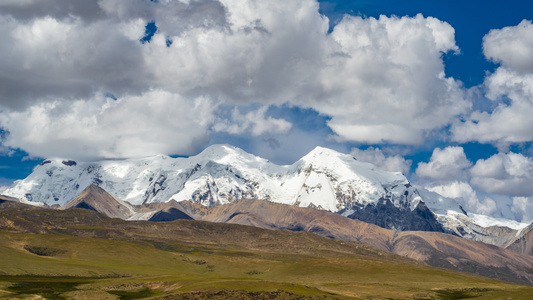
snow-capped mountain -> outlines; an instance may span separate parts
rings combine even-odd
[[[461,205],[459,205],[455,199],[445,197],[437,193],[422,188],[418,188],[419,193],[424,200],[425,203],[436,216],[439,223],[449,232],[468,239],[495,245],[500,247],[507,248],[525,235],[529,234],[528,228],[532,228],[533,224],[522,223],[512,220],[504,219],[500,219],[465,211]],[[526,246],[524,252],[516,251],[524,254],[531,249]]]
[[[340,213],[348,217],[364,219],[379,212],[392,217],[367,220],[383,227],[402,230],[425,230],[442,231],[442,227],[424,204],[418,192],[401,173],[384,171],[371,164],[357,161],[354,157],[321,147],[316,148],[292,165],[280,166],[228,145],[214,145],[195,156],[187,158],[173,158],[165,156],[157,156],[143,159],[107,160],[96,162],[78,162],[62,159],[49,159],[40,164],[26,179],[17,181],[4,194],[37,203],[41,202],[51,205],[57,204],[63,206],[91,184],[97,185],[118,198],[134,205],[162,202],[187,200],[207,206],[226,204],[243,198],[260,199],[303,207],[311,207]],[[411,216],[416,216],[416,222],[412,222]],[[402,221],[396,220],[400,214]]]

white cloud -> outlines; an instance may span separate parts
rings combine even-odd
[[[185,31],[192,28],[202,28],[207,29],[229,27],[226,8],[223,3],[215,0],[172,1],[162,1],[154,2],[143,0],[131,0],[127,1],[117,0],[101,0],[97,2],[101,8],[110,18],[117,19],[123,22],[134,20],[141,19],[147,22],[155,21],[158,29],[170,36],[178,36]]]
[[[401,172],[404,174],[409,174],[412,162],[411,160],[407,160],[403,157],[399,155],[386,155],[381,149],[377,148],[370,147],[369,149],[363,150],[354,147],[351,151],[351,155],[353,155],[357,160],[371,163],[377,166],[382,169],[393,172]]]
[[[527,20],[524,20],[516,26],[507,27],[500,29],[492,29],[483,39],[483,45],[484,55],[489,59],[497,63],[501,63],[503,67],[529,73],[533,72],[533,25],[531,21]]]
[[[513,197],[512,212],[517,216],[516,219],[525,222],[529,223],[533,222],[533,197]]]
[[[0,15],[0,35],[3,39],[0,49],[5,55],[0,58],[0,110],[2,114],[1,126],[9,133],[2,145],[23,149],[34,156],[103,157],[125,157],[155,154],[192,154],[208,140],[212,125],[217,118],[217,105],[225,101],[227,106],[237,104],[286,102],[302,92],[301,87],[317,67],[309,62],[320,61],[320,50],[328,28],[328,21],[318,13],[318,3],[311,1],[272,2],[256,1],[210,1],[164,2],[99,0],[101,18],[90,19],[76,13],[83,2],[75,1],[69,3],[74,15],[64,14],[60,17],[32,1],[16,6],[11,2]],[[233,123],[250,126],[245,131],[255,135],[271,132],[281,134],[287,133],[291,125],[283,119],[268,117],[261,111],[245,114],[235,113]],[[155,20],[157,32],[149,43],[142,44],[139,40],[145,33],[145,24]],[[116,103],[103,99],[104,93],[111,93],[119,99]],[[169,121],[166,114],[175,114],[176,120]],[[23,13],[28,19],[19,19]]]
[[[4,146],[5,145],[0,144],[0,155],[5,156],[9,156],[13,155],[14,151],[8,147]],[[0,142],[2,142],[2,140],[0,137]],[[1,122],[0,125],[1,127]]]
[[[224,132],[237,135],[238,134],[249,133],[253,136],[257,136],[268,133],[275,134],[287,134],[292,127],[291,123],[283,119],[274,118],[270,116],[265,117],[265,114],[268,107],[264,106],[258,109],[250,111],[243,115],[238,108],[234,108],[231,114],[231,118],[219,120],[218,122],[213,125],[213,131]]]
[[[178,95],[164,91],[154,90],[138,96],[132,96],[115,100],[100,95],[90,99],[71,102],[57,101],[36,104],[21,112],[1,113],[1,125],[10,131],[4,142],[8,147],[25,149],[30,155],[49,157],[64,157],[82,159],[134,157],[174,153],[194,154],[206,140],[214,115],[217,104],[207,98],[184,99]]]
[[[1,105],[6,108],[21,110],[37,102],[50,101],[50,99],[75,99],[91,97],[95,90],[104,90],[116,94],[137,92],[147,88],[151,84],[148,69],[144,68],[144,61],[138,40],[127,39],[113,21],[106,20],[87,23],[75,18],[59,20],[46,16],[26,22],[19,21],[7,16],[0,15],[0,35],[4,42],[0,44],[0,50],[3,54],[0,64],[0,80],[2,86],[0,93]]]
[[[493,109],[488,111],[475,111],[462,122],[456,121],[451,130],[454,139],[459,142],[478,141],[484,143],[494,143],[502,149],[511,144],[533,141],[533,120],[531,116],[533,112],[533,26],[530,21],[523,20],[519,25],[498,30],[491,30],[484,38],[484,53],[487,58],[502,65],[493,73],[486,77],[484,82],[485,96],[493,102]]]
[[[458,181],[445,184],[439,184],[428,186],[425,188],[449,198],[454,198],[468,213],[472,213],[490,216],[496,218],[501,218],[513,220],[520,222],[531,223],[533,220],[533,197],[514,197],[503,195],[489,194],[477,191],[467,182]]]
[[[471,170],[472,177],[471,182],[475,187],[486,192],[494,193],[513,196],[521,196],[528,197],[533,196],[533,159],[512,152],[507,154],[499,153],[485,160],[484,159],[478,160]]]
[[[2,125],[9,133],[6,145],[23,149],[36,156],[47,156],[57,149],[57,139],[49,138],[56,129],[63,138],[61,153],[68,156],[140,155],[140,152],[179,151],[167,154],[184,154],[209,137],[210,124],[181,133],[183,146],[160,146],[169,140],[164,136],[153,135],[151,141],[133,151],[121,146],[126,128],[105,133],[104,150],[96,150],[97,145],[76,146],[87,128],[73,124],[67,133],[58,126],[68,119],[60,110],[75,112],[78,119],[106,122],[95,108],[102,105],[96,94],[113,93],[130,114],[160,114],[151,106],[141,106],[125,99],[144,98],[156,90],[181,100],[167,102],[169,111],[195,115],[197,99],[208,99],[240,110],[238,106],[284,104],[312,109],[331,119],[327,122],[339,141],[412,144],[421,143],[424,137],[450,123],[453,118],[469,109],[459,82],[445,76],[442,52],[458,51],[454,38],[454,30],[449,24],[430,17],[396,17],[364,18],[347,16],[328,34],[329,20],[319,13],[319,3],[313,0],[273,1],[247,0],[163,1],[153,2],[141,0],[124,1],[102,0],[84,10],[87,1],[73,1],[66,5],[63,0],[45,0],[48,6],[33,1],[4,3],[0,18],[0,53],[0,108],[4,117]],[[253,115],[234,113],[234,124],[248,125],[245,131],[229,124],[213,129],[256,135],[271,132],[282,134],[288,132],[289,124],[276,116],[260,118],[254,122],[247,120]],[[44,115],[28,122],[53,122],[40,129],[29,129],[21,117],[35,116],[38,112]],[[155,21],[157,31],[149,43],[141,43],[146,23]],[[156,132],[167,132],[169,124],[153,121],[147,126]],[[220,119],[216,110],[208,108],[204,114]],[[183,128],[170,124],[174,130],[186,130],[192,122],[186,121]],[[91,128],[102,128],[103,124],[93,124]],[[30,134],[36,141],[31,141],[23,134]],[[59,120],[52,119],[52,114],[60,114]]]
[[[278,104],[294,101],[301,98],[307,101],[317,96],[309,91],[319,88],[316,75],[324,59],[323,55],[328,27],[328,20],[318,13],[318,3],[306,0],[292,1],[222,1],[227,12],[227,25],[210,27],[196,26],[188,28],[179,35],[163,28],[154,36],[153,41],[144,47],[147,63],[153,67],[159,84],[185,94],[203,92],[233,103],[244,104],[260,102],[264,104]],[[172,41],[171,47],[166,47],[167,37]]]
[[[450,146],[443,149],[435,148],[429,162],[428,163],[420,162],[416,170],[416,175],[422,178],[428,178],[432,180],[438,180],[442,182],[460,181],[466,179],[467,174],[466,169],[470,167],[472,164],[466,156],[463,147]]]
[[[495,103],[495,108],[489,112],[474,111],[465,121],[455,123],[452,127],[452,131],[454,139],[460,142],[477,141],[484,143],[494,143],[499,146],[504,146],[510,144],[533,141],[533,120],[530,115],[533,115],[533,73],[527,74],[518,74],[517,72],[499,67],[497,71],[486,78],[485,83],[487,90],[486,96]],[[510,101],[503,101],[508,98]]]
[[[479,199],[476,191],[467,182],[455,181],[450,183],[442,185],[438,185],[427,187],[428,190],[435,192],[449,198],[453,198],[468,212],[472,212],[492,216],[497,215],[501,212],[498,211],[497,204],[494,200],[488,197],[482,200]],[[509,215],[506,217],[514,219],[514,216]]]
[[[448,147],[443,150],[436,148],[429,163],[420,163],[416,171],[417,176],[426,189],[440,194],[446,197],[453,198],[468,212],[487,215],[492,217],[512,219],[521,222],[531,222],[533,218],[533,188],[531,184],[533,180],[533,159],[526,157],[521,154],[510,153],[506,154],[499,153],[487,159],[480,159],[471,167],[471,162],[467,160],[462,147]]]
[[[451,78],[445,77],[442,52],[458,51],[454,38],[454,30],[449,24],[434,18],[418,15],[413,18],[405,17],[399,18],[382,16],[378,19],[347,16],[335,27],[330,37],[328,57],[325,68],[321,71],[321,83],[328,98],[310,105],[322,113],[333,116],[328,124],[335,132],[341,140],[355,141],[365,143],[380,143],[389,142],[403,144],[420,144],[426,134],[447,124],[456,116],[465,112],[470,108],[470,103],[465,100],[460,83]]]
[[[2,0],[0,3],[0,8],[3,14],[7,14],[11,15],[17,19],[25,20],[48,15],[52,17],[61,19],[73,16],[77,16],[89,19],[101,18],[103,15],[99,6],[98,1],[76,0]]]

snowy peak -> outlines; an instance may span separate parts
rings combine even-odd
[[[312,163],[313,162],[336,163],[346,157],[350,157],[349,155],[343,154],[331,149],[326,148],[317,146],[301,159],[303,161]]]
[[[415,211],[422,199],[402,174],[383,171],[371,164],[358,161],[351,156],[329,149],[318,147],[292,165],[280,166],[229,145],[212,145],[197,155],[186,158],[174,158],[166,156],[155,156],[141,159],[107,160],[96,162],[77,162],[61,159],[53,159],[47,160],[25,179],[17,182],[4,193],[33,202],[64,205],[70,201],[84,189],[91,185],[99,186],[124,201],[134,205],[186,200],[206,206],[213,206],[235,202],[240,199],[261,199],[303,207],[311,207],[336,212],[341,212],[347,216],[370,205],[374,208],[387,204],[408,214]]]
[[[199,164],[204,165],[211,161],[221,165],[229,165],[249,169],[263,169],[272,163],[267,160],[251,154],[239,148],[229,145],[223,144],[221,145],[213,145],[206,148],[206,149],[196,156],[190,157],[189,160],[194,161]]]
[[[194,157],[201,158],[209,160],[217,161],[219,159],[230,157],[242,157],[247,156],[256,157],[239,148],[226,144],[216,144],[210,146],[206,148],[201,152]]]
[[[330,149],[321,147],[316,147],[296,163],[307,167],[312,166],[313,169],[320,170],[327,170],[334,171],[340,178],[358,176],[364,180],[389,185],[408,184],[407,178],[400,172],[390,172],[382,170],[372,164],[358,161],[355,157],[347,154],[340,153]]]
[[[333,150],[321,147],[317,147],[303,157],[297,162],[294,164],[304,168],[310,168],[318,170],[335,170],[341,175],[352,175],[351,167],[356,160],[352,157],[350,155],[342,154]]]

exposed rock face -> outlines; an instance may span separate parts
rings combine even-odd
[[[520,231],[512,241],[508,244],[507,248],[518,253],[525,254],[533,256],[533,223],[528,226]]]
[[[169,208],[158,211],[151,217],[148,219],[149,221],[160,222],[166,222],[181,219],[193,220],[194,219],[187,214],[177,208],[173,207],[169,207]]]
[[[90,185],[71,201],[61,209],[77,208],[90,209],[104,214],[110,217],[115,218],[126,219],[132,216],[135,212],[132,206],[118,199],[101,188],[95,185]]]
[[[352,219],[357,219],[369,223],[377,225],[384,228],[405,231],[430,231],[445,232],[445,231],[441,224],[437,221],[435,216],[427,207],[423,202],[420,202],[413,211],[407,208],[399,208],[395,206],[387,199],[383,199],[376,204],[370,204],[347,216]]]
[[[0,204],[4,203],[5,202],[18,202],[20,201],[16,198],[2,195],[0,195]]]
[[[475,231],[476,235],[470,239],[483,242],[488,244],[492,244],[501,247],[507,247],[515,238],[518,231],[504,226],[491,226],[485,228],[475,224],[471,224],[468,226]]]

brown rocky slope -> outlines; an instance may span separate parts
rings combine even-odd
[[[379,249],[422,261],[434,266],[447,268],[510,281],[533,283],[533,256],[523,255],[499,247],[465,239],[444,233],[417,231],[393,231],[360,221],[347,218],[333,213],[307,208],[302,208],[258,200],[241,200],[236,203],[209,208],[186,201],[179,202],[179,209],[196,219],[206,221],[247,225],[276,230],[284,229],[294,231],[302,231],[315,233],[322,236],[349,241],[358,241]]]

